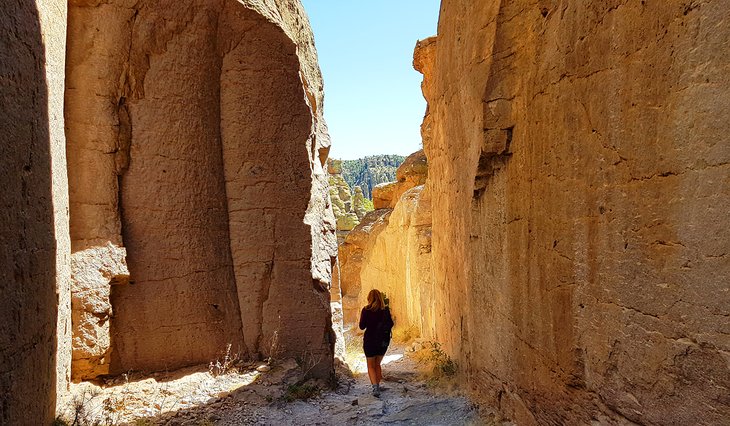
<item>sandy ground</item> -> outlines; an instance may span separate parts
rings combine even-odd
[[[373,396],[366,372],[364,356],[348,356],[350,375],[346,365],[339,368],[337,387],[333,389],[321,383],[309,382],[302,383],[302,371],[293,359],[267,366],[257,365],[239,366],[240,371],[213,376],[205,367],[160,374],[140,380],[133,377],[122,377],[101,386],[88,383],[73,385],[76,404],[70,404],[64,417],[70,425],[76,417],[79,425],[196,425],[370,425],[377,424],[400,425],[475,425],[496,424],[490,410],[476,407],[464,397],[445,389],[455,385],[423,374],[424,366],[416,362],[414,354],[406,351],[404,345],[393,345],[383,361],[384,381],[380,397]]]

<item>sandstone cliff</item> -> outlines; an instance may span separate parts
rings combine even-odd
[[[376,187],[373,192],[376,201],[382,207],[367,214],[361,223],[347,237],[339,251],[340,277],[343,299],[344,318],[347,323],[356,323],[362,306],[366,304],[367,295],[371,289],[376,288],[387,293],[397,329],[412,328],[425,337],[429,337],[435,326],[432,305],[429,301],[433,294],[431,272],[431,230],[430,203],[428,193],[423,184],[428,173],[426,158],[422,150],[409,156],[397,171],[398,182],[387,184],[388,191],[383,191],[381,186]]]
[[[418,43],[415,65],[425,74],[423,88],[429,105],[423,128],[433,210],[433,272],[437,321],[435,333],[456,360],[475,394],[521,424],[681,424],[723,424],[730,416],[728,352],[730,278],[728,214],[730,210],[728,119],[730,92],[727,4],[721,1],[620,1],[592,2],[443,0],[437,38]]]
[[[334,342],[331,330],[328,288],[331,281],[331,258],[335,256],[334,221],[327,205],[326,159],[329,143],[322,114],[322,83],[307,17],[298,1],[195,1],[182,8],[175,2],[128,2],[121,0],[99,4],[78,0],[70,1],[66,102],[74,276],[74,376],[79,379],[134,369],[155,370],[210,361],[230,343],[236,352],[253,356],[311,354],[320,375],[329,374]],[[288,296],[294,292],[300,296],[296,303]]]
[[[358,185],[351,189],[349,185],[345,180],[342,174],[342,161],[330,159],[328,165],[330,196],[333,212],[337,222],[338,239],[341,243],[349,231],[359,224],[362,219],[368,211],[372,210],[364,197],[362,190]]]
[[[332,323],[329,291],[336,250],[335,221],[329,202],[326,169],[329,139],[322,113],[322,83],[309,23],[299,1],[199,0],[180,5],[172,1],[73,1],[21,0],[0,10],[0,59],[2,193],[0,319],[0,424],[51,424],[57,401],[64,399],[71,373],[77,381],[130,370],[160,370],[211,362],[229,345],[243,357],[298,357],[312,376],[331,377],[335,339]]]

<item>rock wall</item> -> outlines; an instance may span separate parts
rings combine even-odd
[[[730,417],[728,316],[730,304],[727,219],[730,208],[728,172],[730,91],[727,7],[723,1],[618,1],[595,2],[443,0],[437,38],[419,45],[432,51],[415,55],[425,76],[424,90],[429,106],[424,126],[433,212],[433,266],[438,320],[435,331],[478,396],[521,424],[637,423],[642,424],[720,424]]]
[[[373,191],[376,202],[380,203],[380,208],[367,214],[360,225],[349,234],[340,248],[341,284],[342,289],[344,318],[346,323],[357,323],[361,309],[367,302],[367,295],[371,289],[376,288],[386,293],[390,303],[396,329],[415,329],[421,336],[430,337],[435,327],[435,312],[430,300],[433,296],[433,281],[431,275],[431,215],[430,198],[423,184],[428,174],[427,162],[423,150],[410,155],[397,170],[398,182],[375,187]]]
[[[70,309],[67,288],[69,282],[68,195],[66,190],[63,121],[63,82],[66,4],[61,1],[12,1],[0,9],[0,126],[0,176],[3,189],[0,193],[0,282],[0,424],[25,425],[50,424],[54,417],[57,390],[62,393],[67,386],[70,348],[69,333]],[[56,357],[59,348],[63,351]]]
[[[333,219],[327,203],[326,173],[323,168],[330,144],[322,114],[322,85],[309,24],[298,1],[195,1],[182,9],[173,1],[115,1],[103,3],[75,0],[70,2],[66,104],[74,278],[74,378],[82,379],[134,369],[159,370],[212,361],[230,343],[237,354],[255,356],[308,354],[316,365],[312,372],[322,376],[331,374],[333,344],[328,291],[336,245]]]

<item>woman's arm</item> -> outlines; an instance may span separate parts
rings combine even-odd
[[[361,330],[365,330],[366,326],[366,310],[364,307],[361,312],[361,314],[359,322],[359,327]]]

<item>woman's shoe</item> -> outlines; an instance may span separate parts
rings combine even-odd
[[[373,384],[372,387],[372,392],[373,396],[378,397],[380,396],[380,392],[381,390],[378,384]]]

